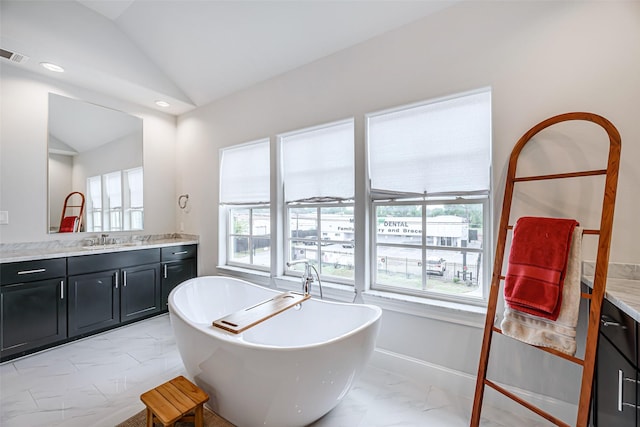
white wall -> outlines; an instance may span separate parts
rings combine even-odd
[[[176,174],[175,154],[176,126],[175,117],[121,101],[35,74],[4,63],[2,67],[0,83],[1,140],[0,151],[0,210],[9,211],[9,225],[0,225],[0,243],[34,242],[63,239],[77,239],[83,237],[78,235],[47,234],[48,220],[47,199],[48,195],[47,178],[47,148],[48,96],[50,92],[82,100],[129,113],[143,119],[144,172],[145,234],[176,233],[176,214],[177,208],[175,196]],[[129,233],[113,233],[123,235]]]
[[[477,88],[491,86],[493,95],[493,146],[494,224],[499,220],[508,157],[515,143],[526,130],[549,116],[572,111],[589,111],[608,117],[622,134],[623,149],[611,261],[640,263],[638,215],[640,208],[637,186],[640,181],[640,129],[637,102],[640,97],[640,2],[470,2],[447,9],[440,13],[255,86],[178,118],[178,193],[190,193],[191,212],[178,214],[187,231],[200,234],[200,274],[217,274],[218,174],[218,150],[222,147],[275,135],[282,132],[354,116],[356,121],[356,170],[360,177],[364,166],[363,116],[369,112]],[[475,375],[481,340],[481,328],[456,324],[389,311],[384,314],[379,347]],[[507,350],[518,358],[525,373],[525,385],[549,395],[568,399],[566,377],[578,371],[498,342],[496,364],[503,362]],[[548,161],[560,167],[567,159],[565,152],[552,150]],[[548,382],[541,384],[539,369],[546,369]],[[365,182],[358,181],[356,189],[361,196]],[[362,226],[357,242],[367,241]],[[588,193],[585,198],[601,198]]]

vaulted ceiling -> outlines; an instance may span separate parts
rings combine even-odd
[[[29,57],[26,62],[20,63],[2,58],[0,66],[20,67],[128,101],[178,115],[218,99],[429,15],[459,1],[349,0],[252,1],[238,0],[52,0],[47,1],[1,0],[0,5],[0,48]],[[66,72],[53,74],[40,66],[40,62],[50,62],[63,66]],[[153,103],[159,99],[168,102],[171,107],[161,108]]]

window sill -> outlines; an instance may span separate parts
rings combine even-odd
[[[486,308],[478,306],[456,302],[425,298],[382,291],[369,290],[363,293],[363,298],[365,303],[379,306],[383,309],[400,313],[422,317],[479,328],[483,330],[486,316]]]
[[[486,315],[486,308],[469,304],[413,296],[374,290],[368,290],[361,294],[364,303],[378,306],[384,310],[420,317],[426,318],[483,329]],[[223,274],[246,280],[259,285],[278,290],[300,292],[301,286],[299,277],[288,276],[270,277],[269,273],[260,271],[229,266],[218,266],[217,269]],[[351,286],[323,281],[322,285],[324,298],[328,300],[350,303],[354,301],[354,288]],[[319,288],[315,282],[311,289],[313,298],[320,298]]]
[[[355,296],[353,286],[344,285],[331,282],[322,281],[323,297],[328,300],[343,302],[353,302]],[[300,292],[301,290],[301,280],[299,277],[287,276],[281,276],[274,279],[278,289],[289,291]],[[320,296],[320,291],[317,282],[314,282],[311,288],[312,297],[319,298]]]
[[[271,288],[273,287],[271,281],[270,272],[262,271],[239,267],[226,265],[220,265],[216,267],[219,272],[224,275],[228,275],[237,278],[252,282],[252,283]]]

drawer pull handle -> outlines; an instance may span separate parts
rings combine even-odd
[[[623,382],[624,374],[622,370],[618,370],[618,385],[617,406],[617,410],[622,413],[623,407]]]
[[[606,316],[602,316],[601,320],[600,321],[601,325],[606,327],[610,326],[621,327],[626,330],[626,326],[624,326],[610,318]]]
[[[618,384],[617,407],[617,411],[622,412],[624,406],[636,409],[640,409],[638,405],[632,403],[624,402],[623,397],[623,382],[629,382],[637,384],[640,382],[632,378],[628,378],[624,376],[624,372],[622,370],[618,370]]]
[[[22,275],[29,274],[45,272],[47,270],[44,268],[39,268],[41,269],[26,270],[22,271],[18,271],[17,275]]]
[[[185,250],[185,251],[174,252],[171,254],[175,255],[179,255],[186,254],[189,252]]]

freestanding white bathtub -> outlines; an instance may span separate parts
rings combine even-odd
[[[373,352],[379,328],[381,309],[370,305],[336,303],[312,299],[273,317],[239,334],[234,334],[212,326],[214,320],[271,298],[279,292],[236,279],[219,276],[209,276],[188,280],[174,289],[169,296],[169,311],[177,345],[188,374],[210,397],[208,405],[216,412],[238,427],[299,427],[307,425],[320,418],[336,406],[348,392]]]

